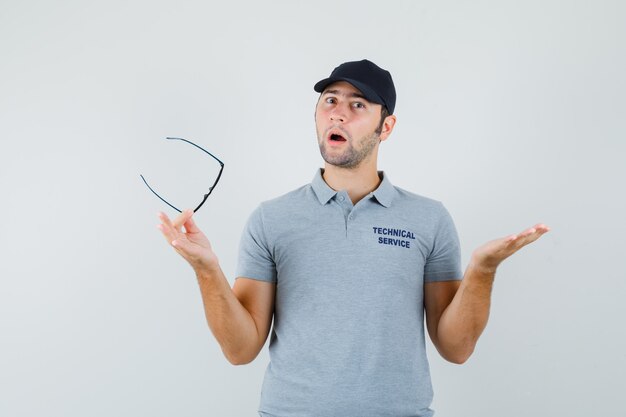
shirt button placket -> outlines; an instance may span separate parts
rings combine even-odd
[[[353,224],[356,217],[356,215],[354,212],[356,207],[352,207],[347,217],[346,224],[346,234],[347,238],[349,235],[349,231],[353,228]]]
[[[346,238],[347,236],[348,238],[348,224],[350,220],[351,216],[351,213],[354,208],[348,196],[342,193],[339,197],[340,204],[342,207],[344,213]]]

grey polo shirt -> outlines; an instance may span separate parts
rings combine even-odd
[[[461,279],[459,242],[452,219],[441,203],[408,192],[392,185],[381,171],[382,181],[377,189],[353,205],[346,191],[334,191],[324,181],[320,169],[311,183],[275,199],[262,203],[251,215],[241,239],[237,276],[276,283],[274,320],[269,347],[270,359],[263,382],[259,413],[263,417],[390,416],[422,417],[434,415],[430,407],[433,394],[425,349],[424,328],[423,286],[425,282]]]

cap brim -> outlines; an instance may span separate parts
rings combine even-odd
[[[383,99],[372,89],[366,85],[358,81],[349,78],[341,77],[330,77],[317,82],[314,86],[314,91],[321,93],[331,84],[340,81],[344,81],[349,83],[359,90],[368,101],[385,106],[387,106]]]

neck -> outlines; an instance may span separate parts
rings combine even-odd
[[[379,186],[381,179],[379,178],[376,165],[368,164],[361,164],[360,166],[350,169],[339,167],[326,163],[323,174],[323,178],[330,188],[337,191],[342,190],[346,190],[353,204],[355,204],[368,194],[373,191]]]

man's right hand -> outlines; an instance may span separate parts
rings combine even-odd
[[[210,328],[229,362],[236,365],[248,363],[256,357],[266,341],[270,331],[274,310],[275,284],[244,277],[237,279],[233,289],[219,267],[218,260],[207,238],[192,220],[193,210],[185,210],[172,222],[164,212],[157,214],[162,223],[157,226],[167,241],[182,257],[186,259],[196,272],[205,310],[205,315]]]
[[[173,222],[164,212],[159,212],[158,216],[161,222],[157,227],[163,234],[168,243],[185,259],[186,259],[196,272],[219,269],[218,259],[212,249],[209,241],[204,234],[196,225],[192,217],[194,213],[191,209],[183,211]]]

